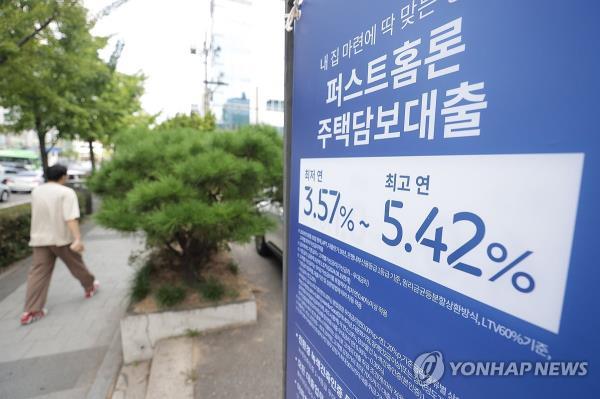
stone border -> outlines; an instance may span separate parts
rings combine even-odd
[[[85,398],[90,399],[107,398],[114,386],[119,373],[122,361],[121,352],[121,339],[120,332],[117,328],[110,345],[100,366],[96,374],[94,382],[88,391]]]
[[[129,314],[122,319],[120,324],[123,354],[123,360],[125,364],[152,359],[155,347],[159,340],[172,337],[183,336],[189,331],[203,332],[254,323],[257,321],[257,306],[253,296],[250,300],[190,310],[174,311],[168,311],[136,315]]]

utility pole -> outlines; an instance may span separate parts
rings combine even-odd
[[[214,55],[214,16],[215,0],[210,0],[210,27],[209,34],[205,35],[204,48],[204,69],[205,73],[204,82],[204,100],[203,104],[204,110],[204,116],[207,116],[210,111],[210,103],[212,94],[209,88],[208,71],[208,58],[211,54],[214,62],[215,53]]]
[[[212,43],[212,37],[210,43],[211,43],[209,47],[207,44],[207,40],[205,35],[204,48],[203,47],[204,64],[204,88],[203,111],[203,115],[206,116],[210,111],[210,105],[211,95],[208,84],[209,84],[208,77],[208,58],[211,51]],[[211,21],[212,19],[213,0],[211,0]],[[210,35],[212,36],[212,31]]]
[[[221,50],[220,46],[214,46],[214,16],[215,0],[210,0],[210,26],[209,31],[205,36],[202,52],[204,68],[204,78],[203,113],[205,117],[210,111],[211,103],[213,95],[219,86],[227,85],[227,83],[222,81],[220,75],[216,81],[209,80],[209,58],[211,58],[211,63],[216,58]],[[197,49],[193,46],[190,51],[193,54],[197,54]],[[212,89],[211,85],[217,86]]]
[[[256,102],[255,106],[256,118],[256,124],[259,124],[259,88],[257,85],[256,90]]]

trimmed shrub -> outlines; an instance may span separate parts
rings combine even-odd
[[[25,204],[0,210],[0,267],[5,267],[16,261],[21,259],[31,253],[31,249],[28,245],[29,241],[31,216],[31,208],[29,204]]]
[[[252,126],[233,132],[200,132],[196,130],[180,129],[149,131],[145,130],[133,131],[120,135],[115,156],[88,181],[89,188],[103,196],[102,207],[95,218],[104,226],[127,232],[144,231],[148,246],[169,253],[171,260],[164,264],[181,272],[186,283],[193,287],[200,278],[211,257],[230,242],[248,242],[253,236],[262,234],[274,223],[256,211],[256,204],[262,200],[280,197],[283,168],[282,138],[274,129],[261,126]]]

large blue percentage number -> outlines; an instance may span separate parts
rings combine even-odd
[[[307,202],[307,207],[303,209],[304,214],[308,216],[312,214],[316,217],[318,217],[319,220],[324,221],[329,217],[328,223],[331,224],[337,212],[340,201],[341,196],[340,192],[335,190],[325,189],[320,189],[318,193],[318,206],[322,207],[319,213],[316,212],[313,214],[313,204],[312,197],[313,189],[311,186],[305,186],[306,195],[305,199]],[[325,195],[330,195],[334,197],[335,201],[331,212],[329,212],[328,205],[325,199]]]
[[[390,214],[391,208],[397,208],[399,209],[403,207],[403,203],[401,201],[391,200],[387,200],[385,206],[384,222],[389,224],[393,226],[395,230],[395,234],[392,238],[388,238],[383,232],[382,237],[382,241],[386,244],[390,246],[396,246],[400,244],[403,235],[403,231],[401,223],[395,218]]]
[[[313,205],[311,197],[313,191],[312,187],[308,186],[305,186],[305,190],[307,191],[307,195],[305,199],[308,201],[308,209],[305,208],[304,211],[305,215],[309,215],[311,214],[313,209]]]
[[[418,230],[415,236],[416,240],[422,245],[433,249],[433,260],[438,263],[440,262],[441,252],[447,251],[447,245],[442,241],[443,231],[443,227],[436,228],[435,233],[434,239],[424,238],[423,237],[425,233],[435,218],[438,213],[438,208],[434,206]]]
[[[447,256],[447,263],[456,269],[478,277],[482,275],[481,269],[463,262],[457,262],[463,257],[480,244],[485,235],[485,225],[482,219],[476,214],[469,212],[459,212],[454,215],[453,222],[455,224],[463,221],[472,223],[475,227],[475,233],[469,240]],[[448,247],[443,241],[443,227],[437,227],[433,238],[424,237],[427,231],[436,217],[439,211],[437,207],[433,207],[415,234],[416,241],[422,245],[431,248],[433,251],[432,258],[434,262],[439,263],[441,259],[441,253],[447,251]],[[403,231],[401,223],[391,215],[391,208],[402,208],[404,204],[400,201],[388,200],[385,205],[384,222],[393,226],[396,232],[394,236],[389,237],[382,233],[382,238],[383,242],[390,246],[395,246],[399,245],[402,239]]]
[[[461,212],[454,215],[453,223],[464,221],[471,222],[475,227],[475,233],[472,238],[449,255],[446,262],[451,265],[480,244],[485,235],[485,225],[482,219],[476,214],[469,212]],[[478,277],[482,275],[482,270],[478,268],[460,261],[459,263],[452,267],[467,273]]]
[[[321,189],[319,192],[319,197],[318,201],[319,205],[323,208],[323,214],[319,214],[317,215],[319,220],[324,221],[326,220],[328,213],[328,209],[327,204],[323,199],[323,194],[327,194],[329,190],[325,189]]]

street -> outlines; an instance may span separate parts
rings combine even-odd
[[[11,194],[8,201],[0,203],[0,209],[7,208],[17,205],[31,202],[31,194],[29,193],[11,193]]]

